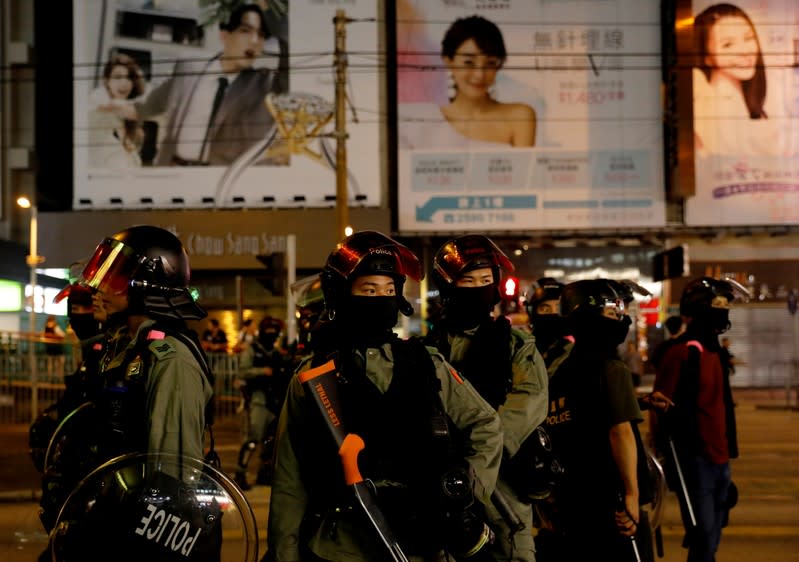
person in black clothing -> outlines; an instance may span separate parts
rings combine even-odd
[[[40,518],[45,529],[48,533],[53,529],[60,509],[74,487],[84,475],[77,465],[70,466],[75,470],[65,470],[63,465],[56,470],[47,454],[50,442],[60,423],[70,414],[83,404],[95,399],[102,386],[102,381],[98,374],[99,362],[105,351],[105,340],[101,322],[94,318],[91,291],[75,285],[70,288],[67,305],[69,320],[73,330],[81,345],[81,362],[74,372],[64,377],[65,391],[61,398],[44,410],[31,426],[29,432],[30,453],[35,467],[42,475],[42,494],[40,502]],[[49,547],[42,555],[41,560],[51,560]]]
[[[636,557],[632,544],[634,538],[641,559],[652,560],[651,535],[641,519],[643,498],[639,489],[639,476],[642,472],[639,439],[636,426],[642,420],[629,371],[619,358],[617,348],[627,335],[632,320],[625,312],[624,295],[618,293],[612,279],[581,280],[566,285],[561,296],[561,312],[566,318],[568,331],[575,336],[575,343],[568,357],[550,379],[549,389],[550,409],[545,425],[564,470],[547,512],[548,526],[540,530],[536,538],[538,561],[595,559],[597,552],[614,561],[635,561]]]
[[[219,321],[214,318],[209,319],[210,327],[204,331],[201,340],[203,349],[207,352],[225,352],[228,346],[228,342],[226,334],[220,327]]]
[[[560,306],[559,302],[562,291],[565,285],[551,277],[543,277],[534,282],[527,296],[526,308],[528,315],[530,328],[536,339],[536,346],[548,365],[561,353],[566,335],[564,318],[560,315]]]

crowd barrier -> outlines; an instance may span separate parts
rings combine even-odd
[[[75,372],[80,362],[80,347],[75,339],[50,339],[36,334],[0,331],[0,423],[9,424],[29,423],[41,412],[59,399],[65,390],[64,376]],[[214,375],[216,420],[221,420],[236,416],[241,402],[241,395],[233,383],[238,369],[238,356],[231,353],[209,353],[207,359]]]

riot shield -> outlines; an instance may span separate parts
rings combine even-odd
[[[138,561],[155,562],[193,561],[210,562],[232,561],[256,562],[258,553],[257,527],[252,509],[239,489],[225,474],[200,460],[165,454],[129,454],[115,458],[100,466],[83,479],[64,503],[50,537],[50,549],[53,562],[113,561],[118,562]]]
[[[655,455],[648,449],[648,448],[646,449],[647,459],[647,465],[649,472],[652,485],[652,498],[650,516],[650,521],[653,530],[659,528],[663,520],[663,515],[667,489],[666,484],[666,480],[663,467]]]
[[[96,435],[100,426],[96,405],[92,402],[85,402],[76,408],[60,421],[50,440],[44,457],[43,468],[44,473],[55,471],[61,472],[68,469],[82,477],[99,464],[98,445]]]

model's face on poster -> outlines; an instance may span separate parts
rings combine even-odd
[[[454,80],[457,90],[457,95],[475,99],[486,97],[490,88],[495,82],[497,73],[502,65],[502,61],[498,57],[486,55],[481,51],[474,40],[469,39],[459,46],[453,58],[443,57]]]
[[[223,46],[223,57],[238,71],[252,67],[256,57],[260,55],[263,50],[265,39],[261,31],[261,22],[258,15],[252,11],[248,11],[243,14],[240,25],[234,31],[221,31],[220,35]]]
[[[752,79],[755,73],[755,66],[759,49],[756,35],[754,30],[744,17],[721,17],[711,28],[708,35],[706,63],[712,68],[714,73],[718,73],[739,81],[744,81]]]
[[[131,93],[133,86],[133,82],[131,78],[129,69],[123,65],[117,65],[112,68],[110,75],[106,79],[105,85],[111,99],[127,99]]]

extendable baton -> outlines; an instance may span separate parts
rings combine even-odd
[[[508,526],[512,534],[520,531],[525,528],[525,524],[511,506],[508,502],[507,497],[499,488],[495,488],[491,496],[491,500],[493,505],[499,514]]]
[[[685,480],[675,446],[671,435],[668,436],[669,445],[672,456],[683,496],[690,520],[692,529],[696,527],[696,520]]]
[[[344,427],[337,390],[336,367],[334,361],[331,360],[322,365],[303,372],[298,375],[299,380],[318,406],[338,449],[342,464],[346,483],[351,489],[359,506],[361,507],[386,549],[392,562],[409,562],[378,505],[372,487],[360,474],[357,463],[358,455],[365,445],[361,437],[353,433],[348,433]]]

